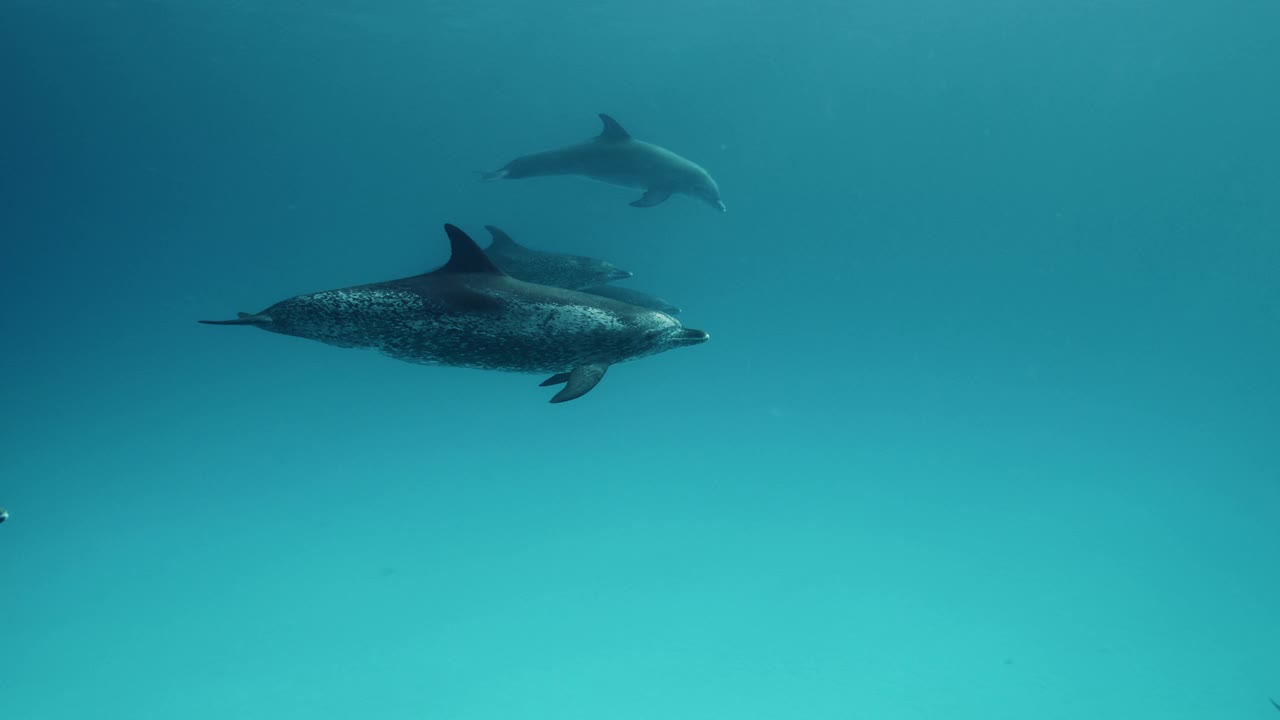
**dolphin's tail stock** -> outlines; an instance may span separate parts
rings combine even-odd
[[[233,320],[199,320],[198,322],[203,324],[222,325],[247,325],[262,326],[272,323],[272,317],[261,314],[251,314],[242,312],[238,314],[238,318]]]

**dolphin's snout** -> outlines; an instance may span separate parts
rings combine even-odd
[[[700,344],[709,340],[711,336],[706,331],[689,328],[684,328],[679,331],[675,337],[676,342],[683,345],[689,345]]]
[[[718,199],[715,204],[715,205],[722,213],[727,211],[727,208],[724,202]]]
[[[634,276],[633,272],[614,267],[610,274],[610,280],[616,280],[627,279]]]

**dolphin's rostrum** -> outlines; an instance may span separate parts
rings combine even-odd
[[[454,225],[445,225],[453,249],[448,263],[432,272],[401,279],[296,296],[277,303],[256,314],[240,313],[237,320],[199,321],[206,324],[247,325],[343,347],[373,348],[393,358],[409,362],[553,375],[545,384],[566,384],[551,400],[562,403],[590,392],[611,365],[706,341],[710,336],[704,331],[685,328],[670,315],[593,295],[523,282],[503,273],[474,241]]]
[[[643,196],[630,204],[636,207],[652,207],[665,201],[673,194],[684,194],[697,198],[723,212],[725,207],[717,184],[707,171],[698,165],[662,147],[633,138],[618,122],[608,115],[600,114],[604,129],[599,135],[584,142],[516,158],[500,169],[483,175],[486,180],[511,179],[557,175],[576,175],[588,177],[605,183],[644,190]]]

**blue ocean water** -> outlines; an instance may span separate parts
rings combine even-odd
[[[725,2],[721,0],[384,2],[265,0],[8,0],[0,6],[0,503],[12,514],[0,529],[0,716],[7,720],[224,718],[675,719],[1277,718],[1267,697],[1280,698],[1280,241],[1279,4],[1259,1]],[[539,377],[420,366],[254,330],[196,325],[301,293],[416,274],[447,259],[446,222],[480,237],[492,223],[535,248],[605,257],[636,273],[628,283],[678,302],[685,324],[711,332],[711,342],[616,367],[586,398],[553,406]],[[632,191],[565,177],[482,184],[477,177],[518,155],[594,136],[599,112],[706,167],[720,183],[727,214],[682,197],[641,211]]]

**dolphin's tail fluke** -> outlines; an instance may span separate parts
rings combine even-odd
[[[198,322],[203,324],[224,325],[251,325],[260,326],[272,323],[272,317],[261,314],[251,314],[242,312],[238,314],[238,318],[233,320],[199,320]]]

